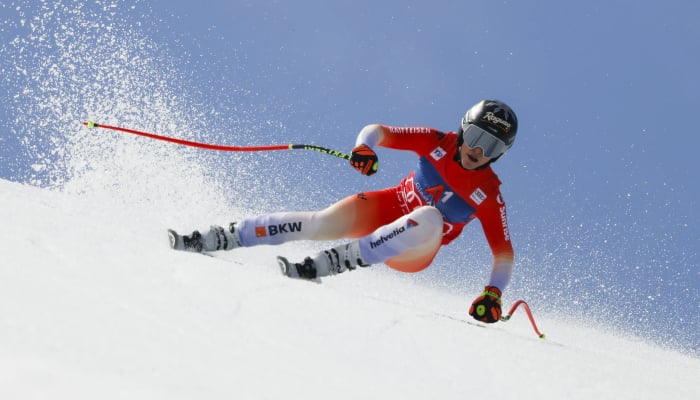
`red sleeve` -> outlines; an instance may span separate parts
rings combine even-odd
[[[426,154],[431,151],[445,134],[435,129],[426,127],[400,127],[380,125],[383,134],[378,143],[378,145],[383,147],[402,150],[408,150],[413,151],[419,154]]]
[[[513,263],[514,259],[514,252],[510,238],[510,234],[507,219],[507,211],[505,203],[502,199],[500,193],[496,199],[485,204],[478,210],[477,215],[481,223],[485,236],[494,256],[494,263]]]
[[[504,291],[510,280],[514,269],[514,254],[507,222],[506,206],[499,193],[496,201],[492,201],[483,211],[478,217],[480,220],[487,240],[493,253],[494,260],[489,280],[489,286],[495,286]]]

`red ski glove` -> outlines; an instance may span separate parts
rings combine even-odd
[[[502,314],[501,305],[501,292],[496,286],[486,286],[483,293],[479,297],[475,299],[470,308],[469,313],[472,317],[479,321],[487,323],[494,323],[500,320]]]
[[[352,167],[364,175],[370,176],[376,173],[378,169],[378,158],[376,154],[369,146],[363,144],[356,147],[352,150],[351,156],[349,161]]]

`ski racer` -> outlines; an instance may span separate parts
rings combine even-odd
[[[500,180],[490,166],[513,146],[517,130],[517,117],[509,106],[499,100],[482,100],[467,111],[457,132],[444,133],[428,127],[397,127],[375,124],[367,125],[360,131],[350,158],[350,165],[364,175],[372,175],[378,171],[378,157],[373,149],[377,146],[415,152],[419,157],[417,168],[394,187],[351,195],[320,211],[298,212],[280,212],[250,217],[231,223],[227,227],[213,226],[203,235],[197,230],[187,237],[169,229],[171,247],[180,250],[206,252],[262,245],[276,245],[295,240],[334,240],[348,238],[353,241],[326,250],[298,262],[289,262],[285,257],[278,257],[278,262],[284,274],[290,277],[310,280],[380,263],[400,271],[413,273],[428,268],[441,246],[452,242],[473,219],[479,219],[494,259],[488,284],[471,305],[469,314],[479,321],[490,323],[500,320],[502,291],[511,279],[514,263],[514,254],[507,222],[506,204],[500,192]]]

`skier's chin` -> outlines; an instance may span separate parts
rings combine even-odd
[[[470,155],[466,155],[468,156],[462,161],[462,167],[467,170],[473,170],[478,168],[482,164],[480,160]]]

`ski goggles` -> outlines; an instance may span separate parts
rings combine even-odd
[[[467,124],[465,129],[462,130],[462,137],[464,142],[468,147],[473,148],[477,147],[481,148],[485,157],[492,158],[497,157],[504,153],[506,149],[506,144],[501,140],[492,134],[473,124]]]

